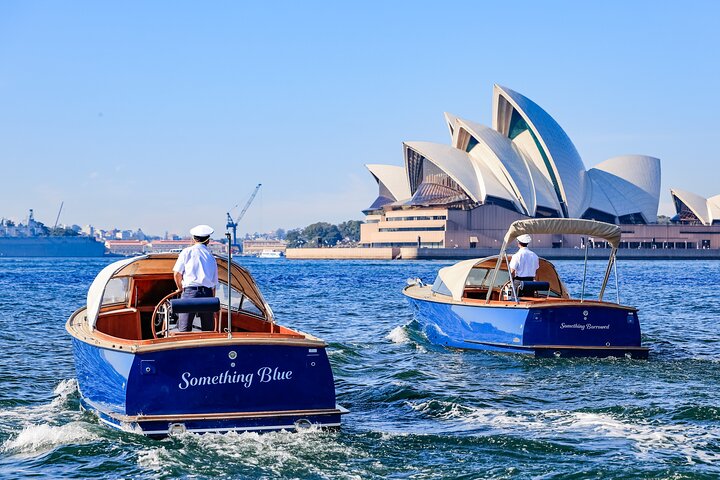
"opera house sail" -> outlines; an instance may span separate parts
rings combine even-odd
[[[575,146],[562,128],[545,110],[528,98],[510,89],[494,85],[492,128],[445,113],[445,118],[450,135],[450,144],[415,141],[403,142],[403,166],[371,164],[366,166],[377,182],[379,191],[376,200],[365,210],[366,222],[362,227],[361,242],[364,246],[389,247],[415,246],[422,247],[467,248],[495,246],[511,222],[518,219],[548,217],[593,219],[611,223],[640,225],[656,223],[660,191],[660,160],[650,156],[628,155],[611,158],[587,170]],[[564,239],[545,239],[554,246]]]

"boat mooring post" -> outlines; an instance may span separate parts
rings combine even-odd
[[[588,260],[588,249],[589,243],[587,238],[586,237],[584,241],[585,243],[585,254],[584,267],[583,278],[581,296],[580,300],[581,304],[584,300],[584,297],[586,281],[587,266]]]
[[[231,316],[231,271],[232,249],[231,233],[226,231],[226,237],[228,241],[227,258],[227,312],[228,334],[228,339],[232,339]]]

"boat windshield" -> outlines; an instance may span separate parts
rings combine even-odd
[[[443,295],[451,296],[452,294],[448,287],[444,283],[439,275],[438,275],[435,280],[431,290],[435,293]]]
[[[487,289],[492,276],[492,268],[486,268],[476,267],[471,269],[465,282],[465,287],[472,287],[482,289]],[[438,274],[432,287],[432,291],[438,294],[451,296],[452,292],[443,281],[439,274]],[[509,275],[506,269],[498,272],[494,289],[502,286],[509,281]]]
[[[104,289],[101,304],[103,306],[127,303],[128,293],[129,277],[116,277],[110,279]]]
[[[238,311],[242,311],[256,315],[263,316],[262,312],[252,300],[241,292],[234,288],[231,288],[231,309]],[[220,298],[221,305],[227,307],[228,299],[227,284],[221,282],[216,289],[216,297]]]
[[[476,268],[471,269],[466,281],[465,285],[471,287],[484,288],[488,288],[492,277],[492,268]],[[500,287],[510,280],[507,270],[499,270],[493,288]]]

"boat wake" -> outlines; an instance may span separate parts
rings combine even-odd
[[[613,450],[619,446],[639,460],[648,460],[659,456],[682,457],[687,464],[720,462],[720,455],[714,446],[720,436],[720,427],[712,427],[682,424],[661,424],[651,421],[643,423],[630,422],[605,413],[578,412],[555,410],[514,411],[493,408],[466,406],[451,402],[436,400],[419,402],[408,402],[409,406],[419,413],[445,421],[450,421],[455,430],[476,432],[482,435],[518,435],[539,440],[572,444],[577,447],[593,450]]]
[[[216,434],[204,434],[184,433],[172,436],[167,441],[180,443],[177,447],[164,445],[140,451],[137,460],[139,467],[155,472],[166,471],[169,467],[176,468],[202,476],[211,476],[225,472],[229,461],[248,475],[258,474],[263,477],[277,478],[298,477],[331,478],[350,478],[345,470],[349,461],[366,456],[365,452],[341,442],[337,434],[312,427],[298,432],[271,432],[259,434],[255,432]],[[204,462],[197,464],[197,451],[204,451]]]
[[[427,349],[422,344],[421,340],[413,337],[417,335],[415,331],[412,327],[412,321],[410,323],[393,328],[384,338],[398,345],[409,344],[413,344],[419,353],[426,353]]]
[[[77,392],[77,385],[75,380],[62,380],[53,391],[54,397],[49,404],[33,406],[24,406],[0,412],[0,418],[6,423],[21,427],[16,435],[12,436],[2,444],[1,451],[25,454],[41,454],[50,450],[57,446],[90,442],[99,438],[89,430],[83,422],[76,420],[63,424],[55,424],[68,418],[79,417],[79,411],[67,409],[70,397]]]
[[[61,445],[75,445],[90,442],[99,439],[99,437],[87,429],[82,422],[74,422],[59,426],[55,426],[47,424],[31,425],[24,427],[17,436],[6,441],[2,447],[2,451],[29,454],[41,454]]]
[[[387,334],[385,338],[397,344],[404,344],[409,342],[410,340],[405,326],[397,326]]]

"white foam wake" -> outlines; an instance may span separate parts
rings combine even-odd
[[[409,337],[405,326],[397,326],[387,334],[385,338],[397,344],[404,344],[410,342]]]
[[[713,452],[712,446],[720,436],[720,427],[714,427],[680,424],[659,424],[655,422],[636,423],[617,418],[605,413],[572,412],[557,410],[544,411],[540,410],[516,412],[504,409],[484,408],[460,405],[456,403],[431,400],[410,405],[413,409],[440,419],[458,422],[468,428],[484,427],[503,434],[518,434],[551,441],[561,436],[588,440],[611,439],[631,448],[627,449],[638,459],[645,459],[661,451],[668,455],[684,457],[687,463],[720,461],[720,454]]]
[[[11,421],[15,421],[23,424],[32,423],[40,423],[45,422],[49,418],[60,416],[65,409],[65,405],[68,399],[73,393],[77,391],[77,384],[75,379],[63,380],[56,386],[53,392],[55,396],[49,404],[26,406],[22,406],[0,411],[0,417],[7,418]]]
[[[2,451],[10,452],[29,453],[41,453],[60,445],[74,444],[83,443],[97,439],[98,437],[83,427],[78,421],[60,426],[53,426],[46,424],[34,425],[26,426],[16,437],[8,439],[2,446]]]

